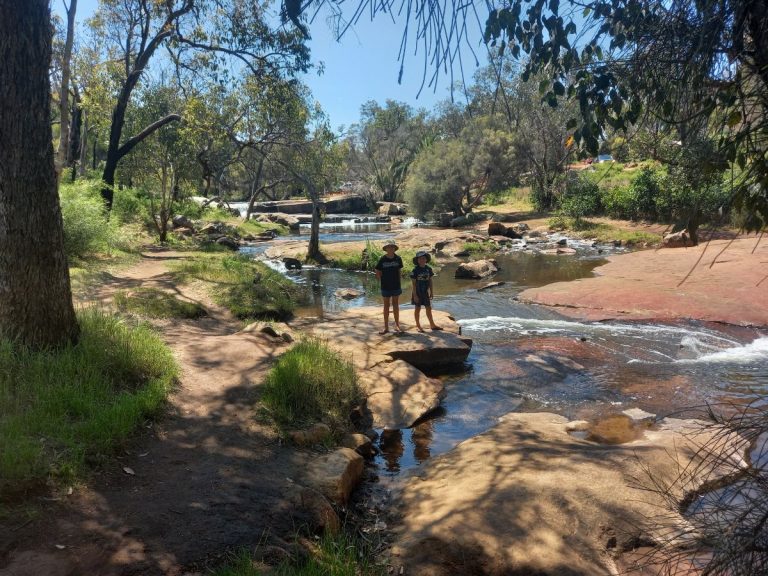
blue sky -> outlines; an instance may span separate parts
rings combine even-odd
[[[324,73],[319,76],[315,70],[303,79],[329,116],[332,127],[348,126],[359,119],[360,106],[368,100],[375,100],[382,104],[387,98],[405,102],[416,108],[432,108],[436,102],[449,98],[451,78],[443,73],[435,87],[424,86],[420,93],[424,61],[422,52],[415,56],[411,54],[406,59],[402,83],[398,84],[399,68],[398,55],[402,32],[402,26],[392,22],[387,15],[378,15],[374,22],[364,17],[337,43],[322,14],[310,25],[312,61],[324,63]],[[77,20],[79,24],[94,13],[98,0],[78,0]],[[475,68],[474,58],[469,49],[464,49],[464,68],[467,81],[471,78]],[[62,0],[51,0],[54,12],[64,15]],[[484,48],[480,47],[477,52],[482,64]],[[454,97],[461,98],[457,92]]]

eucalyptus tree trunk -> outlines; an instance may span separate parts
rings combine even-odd
[[[75,19],[77,4],[77,0],[70,0],[70,4],[68,8],[64,5],[67,13],[67,28],[62,65],[62,78],[59,97],[60,123],[61,128],[60,133],[59,146],[56,161],[56,170],[60,174],[66,166],[70,164],[72,157],[70,153],[71,147],[70,148],[69,99],[70,65],[74,35]]]
[[[79,330],[73,308],[67,259],[64,252],[62,215],[59,204],[50,119],[50,86],[48,73],[51,57],[51,23],[49,0],[0,0],[0,146],[0,335],[37,348],[61,345],[77,340]]]

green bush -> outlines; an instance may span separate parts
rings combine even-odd
[[[328,424],[335,433],[339,434],[349,429],[350,423],[349,415],[352,409],[362,398],[353,365],[328,348],[324,343],[312,338],[301,341],[279,359],[267,376],[263,389],[262,401],[267,406],[276,422],[281,426],[292,428],[300,428],[319,421]]]
[[[567,182],[565,192],[560,199],[560,209],[566,216],[574,218],[578,220],[584,217],[601,213],[602,209],[599,186],[586,174],[580,173],[574,177],[570,177]]]
[[[635,178],[632,182],[629,188],[629,194],[632,204],[631,213],[631,218],[638,219],[656,220],[658,217],[658,211],[657,204],[662,200],[664,192],[665,180],[664,175],[657,171],[647,167],[644,167]]]
[[[114,193],[112,210],[110,220],[121,224],[134,223],[145,225],[151,224],[150,205],[149,196],[141,190],[133,188],[117,188]]]
[[[67,482],[83,474],[86,464],[107,456],[147,418],[160,410],[179,371],[171,352],[154,332],[145,327],[130,327],[116,317],[91,309],[79,314],[81,333],[78,344],[53,351],[35,352],[5,340],[0,341],[0,472],[0,493],[19,493],[42,484],[51,476]]]
[[[60,199],[64,228],[64,244],[66,253],[70,257],[82,258],[94,253],[107,251],[110,245],[111,235],[111,228],[108,221],[104,203],[100,195],[98,183],[93,181],[79,181],[74,184],[62,184],[60,188]]]

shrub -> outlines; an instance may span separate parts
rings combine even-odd
[[[82,258],[90,254],[108,250],[110,241],[110,228],[103,200],[100,195],[98,183],[93,181],[80,181],[74,184],[63,184],[60,188],[60,199],[64,229],[64,245],[66,253],[70,257]]]
[[[114,193],[112,210],[110,220],[123,224],[130,223],[138,223],[143,225],[147,225],[151,223],[150,209],[150,202],[147,194],[138,189],[132,188],[124,188],[120,189],[116,189]]]
[[[349,416],[352,409],[363,398],[357,382],[354,366],[318,340],[308,339],[301,341],[279,359],[267,376],[263,389],[262,399],[279,425],[292,428],[298,428],[317,422],[327,423],[335,433],[339,434],[349,429],[350,423]]]
[[[43,483],[51,476],[68,481],[82,474],[86,463],[108,455],[147,418],[161,409],[178,372],[173,355],[156,334],[146,327],[130,327],[118,318],[92,309],[79,313],[81,335],[78,343],[55,351],[35,352],[5,340],[0,341],[0,483],[0,492],[21,492]]]
[[[665,182],[664,176],[659,172],[648,167],[644,167],[635,178],[630,185],[628,193],[632,206],[627,208],[631,213],[631,219],[641,219],[654,220],[658,218],[657,203],[662,199]]]
[[[566,186],[565,192],[560,199],[560,209],[567,216],[577,219],[592,215],[599,214],[602,210],[600,195],[600,191],[596,183],[586,174],[580,173],[568,179]]]

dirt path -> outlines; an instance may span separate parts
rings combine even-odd
[[[199,321],[179,321],[163,324],[163,337],[174,350],[183,371],[180,387],[171,395],[168,416],[148,425],[146,432],[86,485],[52,503],[37,521],[26,525],[12,520],[0,528],[0,576],[168,574],[173,575],[201,571],[228,549],[252,546],[272,536],[286,537],[294,533],[301,519],[294,517],[292,508],[284,498],[285,489],[301,464],[299,454],[281,445],[271,426],[258,422],[253,407],[257,387],[274,359],[286,345],[260,333],[238,332],[240,325],[226,311],[214,305],[198,288],[174,285],[167,264],[185,255],[168,252],[145,254],[136,266],[110,277],[106,283],[89,291],[87,301],[106,304],[116,290],[145,285],[173,291],[181,298],[202,302],[209,311],[209,316]]]

